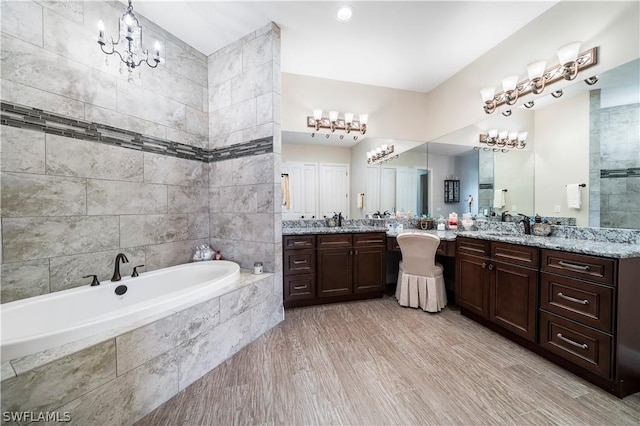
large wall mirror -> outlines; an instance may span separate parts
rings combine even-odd
[[[478,123],[429,142],[365,138],[359,141],[312,141],[310,135],[283,132],[283,169],[297,163],[300,176],[308,176],[306,187],[303,179],[296,179],[299,200],[303,199],[314,208],[306,210],[283,210],[283,219],[321,217],[338,210],[350,218],[362,218],[371,213],[397,210],[406,213],[445,216],[451,212],[501,216],[502,212],[569,219],[563,222],[583,226],[638,229],[637,219],[640,213],[640,60],[635,60],[599,75],[597,84],[588,85],[582,80],[564,88],[562,97],[545,96],[535,99],[534,108],[515,107],[508,118],[497,112]],[[526,147],[522,149],[502,150],[479,143],[479,135],[492,129],[527,132]],[[376,166],[367,165],[365,152],[382,144],[395,144],[398,158]],[[444,180],[459,180],[459,202],[444,202]],[[580,208],[569,207],[567,197],[567,185],[580,184]]]

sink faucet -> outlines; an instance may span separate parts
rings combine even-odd
[[[530,219],[528,216],[521,214],[518,215],[523,217],[522,218],[520,221],[521,222],[524,224],[524,234],[529,235],[531,235],[531,230]]]
[[[115,267],[113,276],[111,280],[112,281],[120,281],[121,279],[120,271],[119,269],[121,260],[124,263],[129,263],[128,259],[124,253],[120,253],[116,256],[115,263]]]

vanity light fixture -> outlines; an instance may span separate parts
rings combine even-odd
[[[315,131],[310,136],[315,137],[315,133],[320,131],[320,129],[329,129],[333,134],[338,130],[346,133],[338,135],[340,139],[344,139],[345,134],[349,135],[352,131],[358,132],[363,136],[366,132],[368,118],[368,114],[359,114],[359,120],[354,120],[354,114],[349,112],[344,113],[344,118],[339,118],[340,113],[337,111],[329,111],[329,117],[323,117],[323,110],[319,109],[313,109],[313,116],[307,116],[307,127],[312,127]],[[353,140],[358,140],[358,135],[353,135]],[[330,133],[326,133],[326,138],[329,138]]]
[[[367,153],[367,163],[371,165],[375,165],[379,164],[398,158],[398,155],[394,155],[394,145],[384,144],[368,152]]]
[[[518,82],[518,75],[509,76],[502,81],[502,91],[497,93],[495,87],[482,88],[480,92],[484,105],[484,111],[488,114],[493,113],[497,107],[505,104],[510,106],[515,104],[522,97],[530,93],[541,95],[546,87],[560,80],[574,80],[580,71],[597,64],[598,47],[594,47],[580,54],[579,51],[581,42],[573,42],[559,49],[557,53],[559,64],[545,70],[546,61],[538,61],[531,63],[527,66],[528,79]],[[528,108],[533,107],[532,100],[524,104]],[[594,78],[590,78],[584,81],[588,84],[596,84],[590,82]]]
[[[350,21],[353,15],[353,9],[351,6],[347,5],[342,5],[338,10],[336,14],[336,21],[345,23]]]
[[[521,132],[495,129],[491,129],[484,133],[479,134],[479,142],[487,146],[483,148],[479,147],[474,147],[475,150],[483,149],[485,151],[493,150],[495,152],[499,151],[506,152],[512,149],[524,149],[526,146],[526,141],[528,134],[527,132]]]
[[[116,41],[111,36],[110,46],[110,50],[105,49],[106,42],[104,33],[105,29],[103,21],[99,19],[98,26],[99,33],[97,41],[102,51],[107,55],[117,55],[120,59],[122,63],[126,64],[128,71],[128,82],[133,82],[133,70],[138,67],[143,63],[152,68],[156,68],[161,61],[160,50],[160,45],[158,41],[155,42],[153,58],[150,59],[148,50],[143,48],[142,39],[142,28],[137,18],[133,12],[132,0],[129,0],[127,10],[118,21],[118,36]],[[120,73],[124,72],[121,63]],[[108,56],[105,61],[108,62]]]

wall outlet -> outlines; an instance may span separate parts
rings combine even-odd
[[[560,213],[561,211],[561,206],[559,205],[555,205],[554,210],[555,213]]]
[[[513,213],[517,212],[517,206],[513,205],[512,204],[511,212],[515,212]]]

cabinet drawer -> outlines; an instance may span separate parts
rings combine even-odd
[[[348,234],[341,234],[319,235],[317,237],[317,248],[335,248],[352,247],[352,234],[346,233]]]
[[[299,236],[284,236],[283,247],[286,251],[288,249],[305,248],[315,248],[315,235],[301,235]]]
[[[315,296],[316,281],[315,275],[310,275],[307,274],[303,275],[285,276],[283,281],[284,283],[284,297],[285,301],[305,299],[313,299]]]
[[[284,268],[283,275],[306,274],[315,274],[315,249],[301,249],[299,250],[285,250],[284,255]]]
[[[593,256],[543,249],[541,253],[541,270],[571,277],[575,277],[609,285],[614,285],[614,276],[615,260],[611,259]]]
[[[459,237],[456,240],[456,249],[458,252],[465,253],[478,256],[488,256],[490,252],[489,250],[490,246],[490,241],[469,238]]]
[[[516,264],[533,268],[538,268],[539,250],[537,247],[532,247],[520,245],[498,242],[491,242],[491,259],[499,260],[513,264]]]
[[[604,378],[611,379],[612,353],[612,336],[546,312],[540,311],[540,346]]]
[[[612,318],[614,310],[613,305],[614,288],[560,276],[550,274],[542,272],[541,277],[541,287],[540,308],[597,328],[607,332],[613,332]]]
[[[386,239],[386,233],[354,233],[353,236],[353,245],[357,247],[358,246],[384,246]]]

